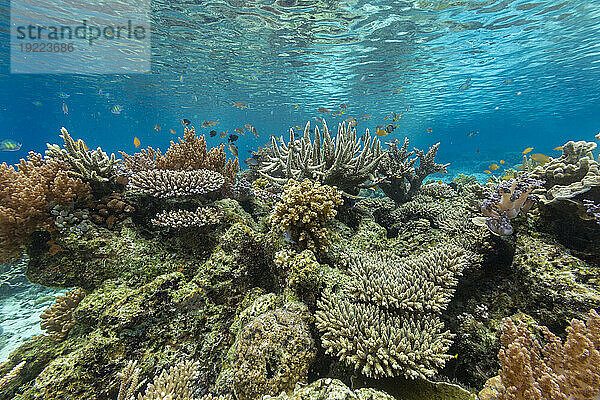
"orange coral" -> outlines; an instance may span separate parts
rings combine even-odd
[[[487,391],[493,395],[485,397],[480,394],[480,398],[499,400],[577,400],[591,399],[600,394],[600,317],[595,310],[590,310],[587,322],[574,319],[566,330],[567,337],[564,343],[546,327],[536,327],[544,336],[546,342],[543,346],[529,331],[525,325],[521,324],[517,327],[510,318],[505,318],[502,337],[502,347],[498,355],[502,366],[499,374],[501,383],[496,382],[496,388],[492,391]],[[495,383],[490,380],[486,387]]]
[[[84,198],[89,195],[90,187],[79,179],[68,176],[69,166],[63,162],[58,160],[45,158],[36,153],[30,152],[26,160],[21,160],[16,169],[4,163],[0,165],[0,260],[6,261],[21,255],[22,247],[31,233],[40,228],[53,229],[52,219],[49,210],[52,203],[68,204],[78,198]]]
[[[163,156],[159,149],[154,149],[150,147],[132,156],[125,153],[121,152],[126,167],[133,172],[138,172],[142,169],[153,169],[186,171],[206,169],[221,173],[225,178],[228,183],[232,184],[239,169],[239,163],[238,159],[228,160],[225,151],[225,145],[221,144],[219,147],[208,150],[205,136],[196,136],[194,128],[185,127],[183,139],[179,138],[177,144],[172,140],[169,148]]]

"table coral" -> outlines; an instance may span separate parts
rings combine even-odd
[[[328,244],[326,222],[334,218],[336,214],[336,206],[342,204],[341,196],[335,187],[314,183],[306,179],[300,183],[292,179],[286,184],[281,203],[277,204],[270,217],[270,222],[279,229],[289,234],[291,238],[301,249],[324,250]]]
[[[181,210],[165,211],[160,212],[155,218],[151,220],[152,224],[163,227],[174,228],[179,228],[200,227],[210,225],[219,224],[221,216],[219,212],[213,208],[209,207],[199,207],[194,211]]]
[[[128,189],[134,192],[138,192],[155,197],[164,198],[183,197],[187,196],[202,195],[218,190],[222,186],[225,181],[224,177],[219,173],[211,170],[197,170],[189,171],[167,170],[157,170],[141,171],[132,175],[128,184]]]

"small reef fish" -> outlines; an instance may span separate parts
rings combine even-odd
[[[153,129],[158,132],[162,131],[161,130],[161,126],[157,124],[156,123]]]
[[[299,110],[299,104],[297,104],[293,106],[295,110]]]
[[[241,110],[248,108],[248,107],[245,103],[241,102],[232,101],[232,106]]]
[[[402,88],[398,88],[391,92],[392,95],[400,93],[402,90]]]
[[[385,131],[387,130],[381,129],[378,128],[375,133],[377,135],[381,137],[385,137],[389,132]]]
[[[120,115],[123,110],[123,107],[120,105],[114,105],[110,110],[110,112],[116,115]]]
[[[180,75],[179,80],[179,82],[183,82],[183,75]]]
[[[386,131],[386,132],[390,133],[394,131],[395,130],[397,126],[396,126],[392,124],[388,124],[385,129]]]
[[[171,134],[176,134],[176,131],[173,129],[171,129],[169,130]]]
[[[316,110],[321,113],[326,114],[330,112],[330,110],[324,107],[320,107]]]
[[[219,133],[219,138],[223,139],[223,138],[227,137],[228,133],[228,129],[227,131],[223,131]]]
[[[352,128],[357,126],[358,122],[354,117],[349,117],[345,119],[345,122],[348,123],[349,127]]]
[[[245,162],[250,166],[258,166],[259,164],[258,162],[255,158],[251,157],[250,157],[245,160]]]
[[[62,110],[64,114],[68,114],[69,110],[67,104],[63,102],[62,105]]]
[[[345,111],[343,110],[338,110],[330,112],[330,115],[335,116],[337,116],[345,114]]]
[[[255,135],[253,136],[258,137],[258,133],[255,127],[252,127],[251,132]]]
[[[486,171],[482,171],[487,174],[491,174],[492,172],[489,170],[484,170]]]
[[[563,151],[563,146],[560,146],[555,148],[552,150],[559,151]]]
[[[515,94],[518,96],[519,96],[523,93],[520,91]]]
[[[489,166],[489,169],[493,171],[498,170],[500,168],[499,165],[495,164],[493,164]]]
[[[366,75],[362,75],[360,79],[360,81],[364,81],[366,79]]]
[[[361,116],[360,119],[362,120],[366,120],[371,119],[372,116],[369,114],[365,114]]]
[[[468,78],[459,88],[460,91],[463,91],[469,89],[471,86],[471,78]]]
[[[40,106],[42,106],[42,102],[38,101],[33,101],[32,104],[39,107]]]
[[[139,139],[140,138],[134,137],[133,142],[135,147],[138,148],[141,144],[141,143]]]
[[[230,136],[229,134],[228,142],[232,142],[237,141],[239,137],[237,136],[239,135],[232,134]]]
[[[479,134],[479,131],[472,131],[468,133],[467,136],[468,137],[472,137]]]
[[[213,127],[219,124],[219,121],[217,120],[210,120],[206,121],[207,120],[203,121],[201,125],[202,125],[203,128],[212,127]]]
[[[1,141],[0,142],[0,151],[5,152],[12,152],[20,150],[22,146],[22,144],[11,139],[6,139]]]
[[[531,152],[534,148],[533,147],[529,147],[527,148],[524,150],[523,150],[522,154],[525,155]]]
[[[342,103],[339,105],[340,109],[345,110],[347,109],[347,105],[344,103]]]
[[[182,119],[180,120],[183,127],[184,126],[189,126],[191,123],[192,122],[188,119]]]
[[[546,164],[550,159],[550,157],[546,155],[538,153],[537,153],[529,155],[530,159],[542,165]]]
[[[432,128],[427,128],[427,133],[432,133]]]
[[[237,157],[238,157],[238,150],[236,146],[232,143],[229,143],[228,145],[229,149],[234,156]]]
[[[70,95],[64,92],[59,92],[58,95],[61,99],[66,99],[70,97]]]
[[[238,128],[235,128],[234,131],[240,135],[243,135],[245,132],[244,128],[240,128],[242,127]]]
[[[244,127],[247,131],[251,131],[252,127],[250,124],[246,123],[244,126]]]
[[[211,130],[209,133],[210,137],[215,137],[217,135],[217,131],[215,130]]]
[[[505,164],[505,161],[504,160],[500,160],[499,162],[501,165]]]

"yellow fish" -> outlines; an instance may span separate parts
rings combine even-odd
[[[154,129],[154,130],[158,132],[161,131],[161,126],[157,124],[155,124]]]
[[[563,151],[563,146],[560,146],[555,148],[552,150],[559,151]]]
[[[238,102],[232,101],[232,106],[241,110],[248,108],[248,107],[245,103],[241,102]]]
[[[505,164],[505,161],[503,160],[501,160],[499,161],[501,165]]]
[[[529,153],[535,148],[531,147],[526,148],[525,150],[523,150],[522,154],[524,155]]]
[[[388,133],[386,130],[382,129],[377,129],[376,134],[377,135],[381,137],[385,137]]]
[[[500,169],[498,168],[500,167],[496,164],[493,164],[489,166],[489,169],[493,171]]]
[[[141,144],[140,140],[136,137],[134,137],[133,142],[135,147],[138,148],[139,148],[140,144]]]
[[[543,164],[547,163],[550,159],[551,158],[546,155],[538,153],[530,155],[530,159],[534,161],[543,165]]]
[[[229,149],[233,155],[237,158],[238,156],[238,150],[236,146],[232,143],[229,143],[228,145]]]
[[[174,129],[170,129],[170,133],[172,134],[176,134],[176,131]]]
[[[251,131],[252,127],[250,124],[246,123],[244,126],[247,131]]]
[[[484,173],[489,174],[493,173],[489,170],[485,170]]]
[[[401,92],[402,90],[402,88],[397,88],[399,89],[395,89],[392,93],[393,94],[397,94]]]

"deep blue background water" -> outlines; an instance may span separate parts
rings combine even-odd
[[[449,174],[481,172],[491,163],[504,159],[508,165],[520,162],[522,149],[535,146],[534,152],[557,155],[552,149],[569,140],[593,140],[600,129],[600,1],[362,1],[303,1],[299,0],[239,1],[155,1],[152,5],[152,75],[21,75],[9,74],[8,4],[2,0],[0,87],[0,140],[10,138],[24,143],[20,152],[0,153],[0,162],[15,163],[30,150],[43,152],[46,142],[58,143],[60,126],[65,126],[74,137],[83,138],[90,147],[101,146],[107,152],[134,152],[133,138],[138,136],[143,146],[166,148],[170,140],[183,133],[179,119],[188,118],[199,132],[232,130],[247,123],[256,127],[261,137],[241,136],[238,143],[242,168],[249,151],[267,143],[270,135],[287,136],[290,125],[302,125],[320,115],[319,106],[335,110],[341,102],[349,105],[346,115],[325,117],[331,130],[345,117],[371,114],[371,119],[359,121],[358,132],[386,123],[383,117],[392,111],[404,113],[397,129],[383,140],[409,137],[413,145],[424,148],[441,140],[438,160],[451,163]],[[216,128],[200,128],[202,120],[220,120]],[[245,102],[249,108],[242,110],[232,107],[232,101]],[[117,104],[124,108],[120,116],[109,112]],[[213,147],[225,139],[207,138]],[[69,114],[62,113],[62,102],[68,105]],[[470,88],[459,89],[470,78]],[[162,127],[159,133],[153,129],[156,123]],[[59,96],[62,91],[71,97],[64,99]],[[480,132],[469,138],[468,132]]]

